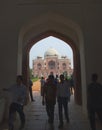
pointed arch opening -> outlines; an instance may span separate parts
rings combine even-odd
[[[80,105],[82,104],[82,95],[81,80],[81,76],[80,61],[80,55],[79,51],[77,47],[74,43],[74,41],[67,36],[62,34],[58,32],[52,31],[47,31],[45,32],[44,32],[35,37],[30,40],[29,41],[23,49],[22,66],[22,73],[24,77],[25,81],[25,83],[28,87],[29,70],[29,52],[33,45],[37,43],[39,41],[47,37],[52,36],[57,38],[60,39],[65,42],[72,48],[73,52],[73,56],[74,64],[73,62],[74,72],[73,74],[75,78],[74,82],[75,80],[75,102]]]

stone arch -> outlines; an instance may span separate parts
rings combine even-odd
[[[76,47],[73,41],[66,37],[66,36],[54,31],[48,31],[43,33],[39,35],[37,35],[39,36],[35,38],[28,42],[28,43],[24,49],[23,50],[23,61],[22,68],[22,72],[25,78],[25,81],[26,85],[28,83],[26,82],[28,78],[29,74],[29,54],[28,56],[31,47],[38,41],[45,38],[49,36],[53,36],[58,38],[64,41],[69,44],[72,48],[74,56],[74,76],[78,78],[74,78],[76,79],[75,83],[77,87],[75,87],[75,100],[77,104],[81,104],[82,103],[82,99],[81,95],[82,97],[81,86],[81,81],[80,77],[81,79],[80,64],[80,56],[78,48]]]
[[[79,26],[75,23],[70,20],[66,19],[66,18],[59,15],[53,14],[49,14],[49,13],[46,15],[44,15],[31,21],[31,22],[25,25],[24,26],[21,31],[19,36],[18,51],[18,73],[22,73],[25,77],[25,83],[27,84],[28,75],[29,67],[29,52],[31,47],[37,42],[49,36],[53,36],[62,40],[69,44],[71,47],[72,48],[74,57],[73,56],[74,62],[74,69],[75,69],[74,73],[75,77],[77,77],[75,81],[77,88],[76,86],[75,92],[76,90],[75,96],[75,100],[77,104],[82,104],[82,99],[86,104],[85,98],[85,94],[83,97],[83,92],[85,93],[85,89],[83,91],[82,89],[83,83],[85,86],[85,72],[84,49],[84,45],[82,32]],[[57,19],[53,19],[54,16]],[[21,67],[22,64],[22,69]],[[82,69],[82,73],[81,71]]]

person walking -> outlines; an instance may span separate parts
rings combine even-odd
[[[98,75],[95,73],[93,73],[91,79],[92,77],[92,82],[88,85],[87,92],[87,101],[88,115],[90,123],[91,128],[92,130],[96,130],[95,115],[96,113],[97,115],[98,116],[101,123],[102,125],[102,83],[101,85],[98,81]]]
[[[45,82],[45,80],[43,76],[42,76],[40,81],[41,87],[40,91],[41,93],[41,97],[43,94],[43,89]]]
[[[14,130],[14,116],[17,111],[20,117],[21,123],[19,130],[23,129],[25,124],[25,115],[23,111],[23,108],[26,101],[27,94],[26,87],[23,83],[23,77],[20,75],[18,75],[16,80],[16,84],[15,84],[8,88],[5,88],[2,90],[11,92],[12,96],[12,101],[9,108],[9,122],[8,120],[9,126],[9,130]]]
[[[44,106],[45,103],[46,107],[46,111],[48,116],[48,122],[51,124],[53,124],[54,120],[54,110],[56,102],[56,93],[57,87],[54,81],[54,76],[53,75],[49,75],[48,79],[43,88],[44,88],[43,91],[44,89],[43,93],[43,97],[42,102]]]
[[[70,86],[68,81],[64,79],[64,75],[62,73],[60,76],[60,81],[57,85],[57,98],[58,104],[59,118],[59,123],[60,121],[58,128],[62,128],[63,126],[63,107],[64,109],[65,117],[67,122],[69,123],[69,119],[68,106],[68,101],[70,101]]]
[[[71,94],[75,93],[74,92],[74,81],[73,76],[72,74],[70,78],[69,81],[70,79],[70,84]]]
[[[29,79],[29,92],[31,100],[31,101],[35,101],[33,97],[33,95],[32,88],[33,84],[30,78]]]

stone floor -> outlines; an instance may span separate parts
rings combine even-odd
[[[54,123],[53,125],[49,125],[47,119],[48,121],[46,112],[45,107],[46,106],[42,106],[40,93],[37,91],[35,91],[34,93],[33,91],[35,102],[31,102],[26,106],[24,110],[25,112],[26,118],[26,122],[24,130],[58,130],[58,125],[59,123],[58,118],[58,114],[57,105],[56,103],[55,112],[55,118]],[[75,104],[73,98],[73,94],[71,97],[71,100],[69,104],[69,113],[70,121],[69,125],[64,119],[64,126],[62,130],[90,130],[90,127],[89,122],[86,116],[83,114],[81,106],[79,106]],[[20,123],[18,115],[17,114],[17,118],[15,122],[15,130],[19,130],[19,128],[18,128]],[[8,126],[7,123],[0,125],[0,130],[8,130]],[[98,122],[97,125],[97,130],[102,130],[102,128]]]

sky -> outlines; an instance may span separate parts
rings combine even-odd
[[[32,70],[32,60],[36,59],[38,55],[39,56],[40,56],[44,57],[44,53],[50,48],[52,48],[56,49],[56,50],[60,55],[61,56],[67,56],[71,61],[71,65],[73,69],[73,52],[70,46],[65,42],[59,39],[52,36],[50,36],[41,40],[35,44],[34,45],[31,49],[29,55],[29,65]]]

